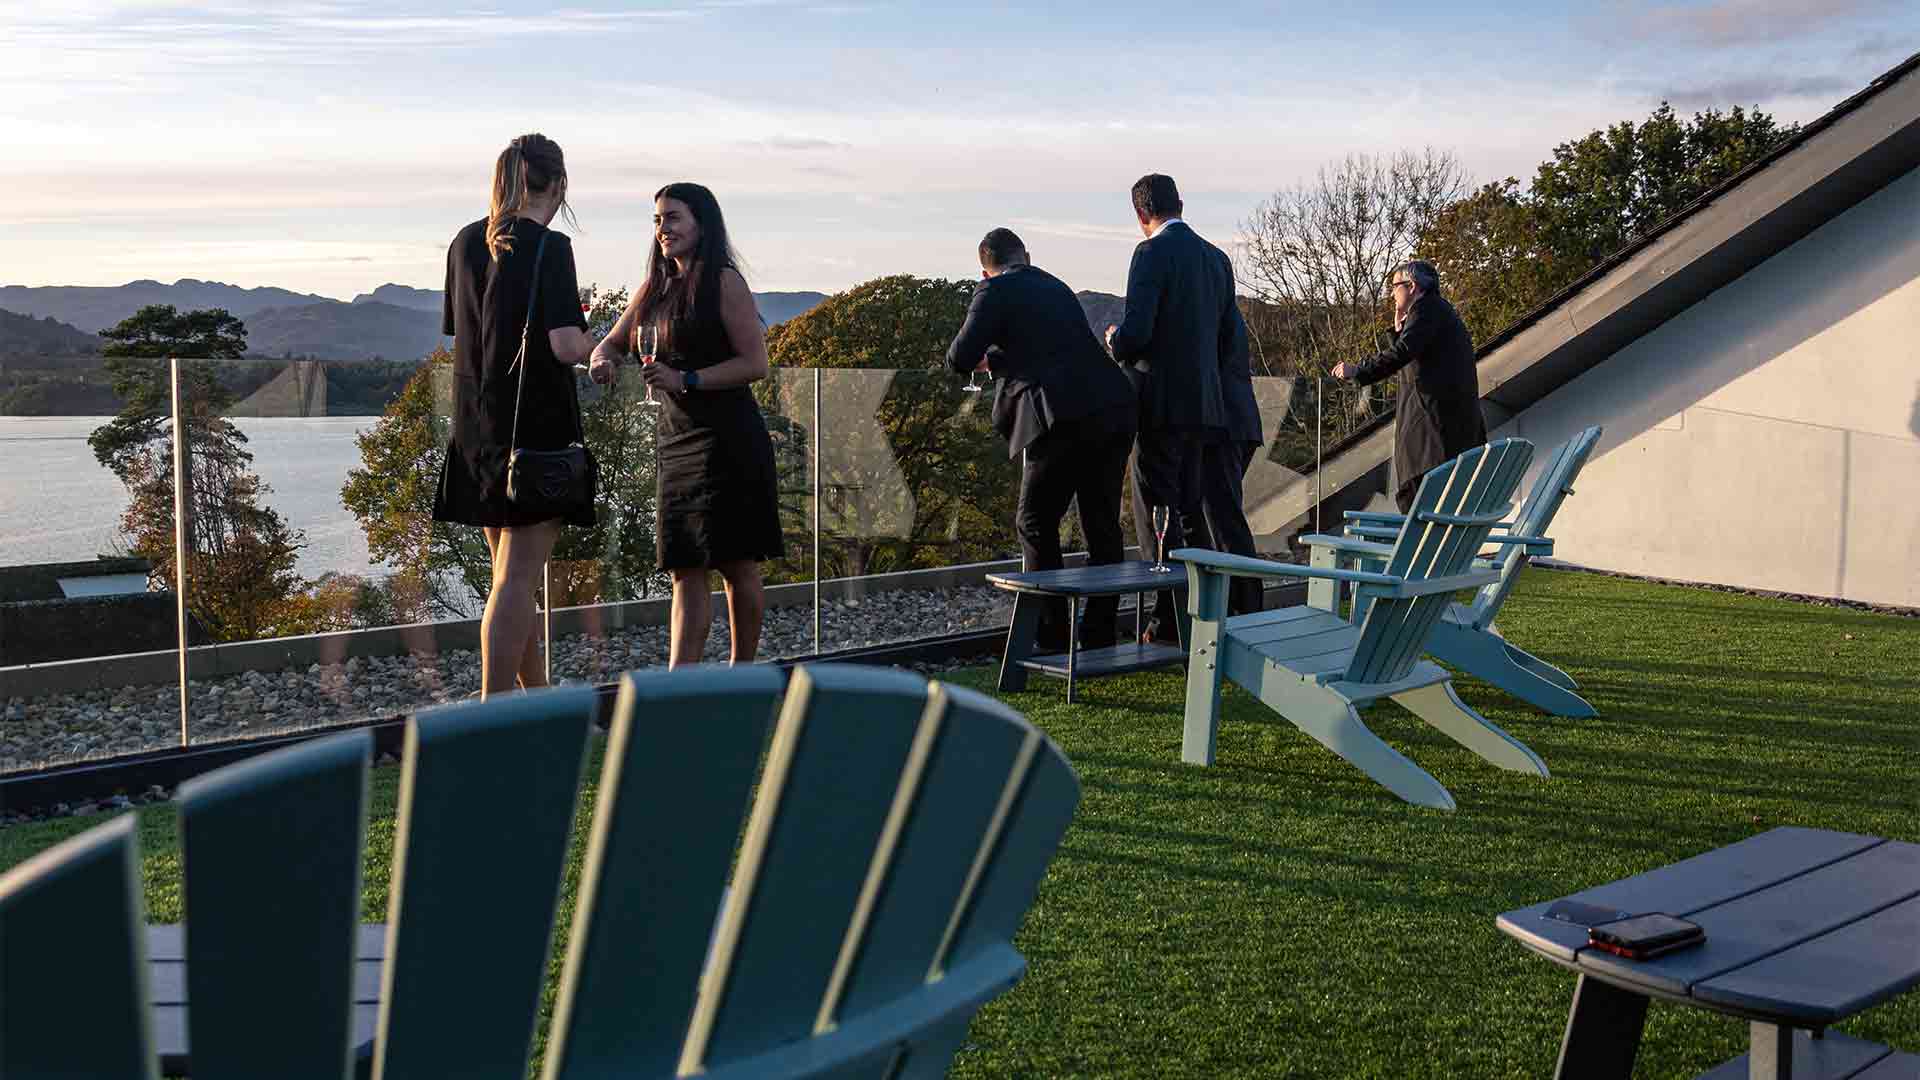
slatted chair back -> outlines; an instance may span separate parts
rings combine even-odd
[[[778,674],[770,669],[695,670],[627,676],[617,707],[546,1063],[547,1080],[605,1075],[738,1077],[942,1076],[976,1008],[1019,978],[1025,964],[1009,943],[1078,802],[1079,782],[1055,746],[1017,714],[990,699],[893,670],[814,665],[794,671],[783,701]]]
[[[397,808],[386,956],[373,1075],[378,1080],[456,1076],[523,1079],[539,1010],[596,693],[583,685],[424,710],[408,721]]]
[[[372,734],[359,730],[307,742],[210,773],[181,785],[178,797],[185,889],[189,1040],[195,1079],[342,1076],[350,1061],[355,960],[361,909],[361,870]]]
[[[1602,427],[1597,425],[1585,428],[1555,450],[1544,466],[1515,519],[1511,531],[1514,535],[1544,537],[1560,507],[1573,491],[1572,485],[1602,434]],[[1500,552],[1501,576],[1499,580],[1480,589],[1471,606],[1473,627],[1489,626],[1531,557],[1523,544],[1509,544]]]
[[[134,816],[127,813],[37,855],[0,876],[0,1077],[156,1077],[140,874]]]
[[[1384,571],[1413,585],[1466,574],[1491,529],[1512,511],[1511,498],[1532,457],[1533,445],[1525,439],[1510,438],[1472,449],[1426,473]],[[1392,596],[1376,586],[1361,585],[1355,602],[1369,601],[1353,657],[1344,681],[1355,683],[1390,683],[1408,676],[1421,655],[1433,625],[1452,601],[1451,593],[1443,590],[1422,595]]]

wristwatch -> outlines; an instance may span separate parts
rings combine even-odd
[[[700,381],[698,371],[683,371],[683,392],[689,392],[696,391],[699,387]]]

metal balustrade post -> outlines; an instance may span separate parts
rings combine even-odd
[[[813,371],[813,415],[811,437],[813,476],[813,511],[812,534],[813,558],[813,610],[814,654],[819,655],[822,649],[821,556],[822,436],[821,426],[822,408],[822,371],[817,366]]]
[[[181,361],[178,357],[169,357],[173,432],[175,576],[180,713],[180,741],[183,748],[189,745],[189,710],[190,706],[188,610],[187,603],[187,563],[189,514],[187,481],[188,471],[188,431],[182,406]]]
[[[552,615],[550,561],[543,562],[543,577],[541,598],[543,654],[546,684],[553,685],[552,632],[553,622]]]

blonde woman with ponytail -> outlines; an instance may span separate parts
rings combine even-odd
[[[561,147],[540,133],[516,137],[495,161],[489,215],[461,229],[448,252],[443,333],[454,336],[453,425],[433,512],[436,520],[482,527],[491,553],[492,583],[482,621],[482,696],[547,683],[536,634],[535,589],[563,525],[592,526],[591,509],[572,519],[536,519],[508,502],[505,492],[509,448],[517,433],[518,447],[539,450],[562,449],[576,439],[577,400],[572,366],[588,359],[594,347],[579,302],[575,265],[569,237],[547,228],[557,213],[574,222],[566,200],[567,176]],[[523,331],[528,331],[524,393],[517,363]]]

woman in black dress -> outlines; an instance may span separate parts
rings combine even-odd
[[[434,505],[434,519],[482,527],[491,553],[492,583],[481,625],[482,665],[481,696],[547,684],[536,636],[535,590],[564,521],[520,511],[505,499],[506,471],[518,407],[518,446],[535,449],[561,449],[576,440],[579,431],[573,367],[594,349],[580,307],[573,254],[567,237],[546,227],[566,205],[567,177],[561,147],[540,134],[516,137],[496,160],[489,215],[463,228],[449,247],[442,333],[454,336],[453,428]],[[520,369],[515,363],[528,318],[537,254],[540,278],[527,343],[524,397],[520,397]],[[564,524],[592,526],[592,512]]]
[[[659,429],[656,497],[658,562],[673,578],[670,665],[676,667],[701,661],[711,620],[709,570],[724,578],[731,635],[731,663],[751,662],[757,653],[765,605],[759,561],[782,555],[773,451],[766,424],[747,385],[769,374],[763,326],[748,285],[736,267],[720,208],[710,190],[695,183],[673,183],[659,190],[655,199],[655,236],[644,283],[594,356],[597,373],[626,351],[640,326],[651,324],[658,329],[658,360],[642,371],[663,406]]]

